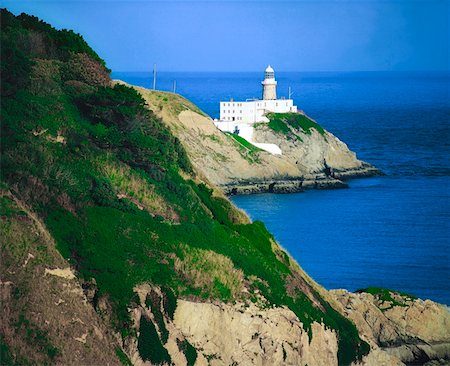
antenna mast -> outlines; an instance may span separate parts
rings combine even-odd
[[[156,63],[154,64],[153,73],[153,90],[156,90]]]
[[[288,90],[288,99],[290,100],[292,96],[294,93],[291,92],[291,88],[289,85]]]
[[[174,80],[173,83],[173,93],[176,93],[176,80]]]

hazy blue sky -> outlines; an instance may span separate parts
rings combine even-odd
[[[449,0],[360,0],[324,1],[318,0],[281,2],[277,1],[204,1],[200,2],[184,1],[45,1],[3,0],[1,4],[14,13],[26,12],[40,17],[58,28],[69,28],[81,33],[84,37],[114,71],[149,71],[156,62],[159,70],[170,71],[259,71],[269,63],[279,71],[404,70],[449,70],[450,9]]]

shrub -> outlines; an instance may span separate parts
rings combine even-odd
[[[59,61],[51,60],[37,59],[34,64],[32,68],[30,80],[30,90],[32,94],[38,95],[53,96],[61,94],[61,81],[59,69]]]
[[[156,365],[160,365],[164,363],[171,363],[171,359],[169,354],[162,344],[155,327],[152,321],[145,318],[145,316],[141,316],[138,343],[138,348],[139,354],[144,361],[151,361],[152,364]]]
[[[87,53],[71,53],[68,62],[64,66],[64,73],[63,71],[64,80],[77,80],[93,86],[109,86],[111,80],[108,72],[100,62],[91,58]]]
[[[24,89],[29,82],[29,76],[33,62],[25,54],[25,53],[18,48],[15,40],[7,36],[2,30],[0,41],[1,45],[0,50],[0,55],[1,63],[0,61],[1,95],[4,97],[11,97],[19,90]]]
[[[197,359],[197,351],[186,339],[182,341],[177,339],[177,343],[179,350],[183,352],[185,355],[187,362],[187,366],[194,366]]]
[[[163,294],[163,305],[165,313],[169,318],[173,320],[175,311],[177,306],[177,299],[174,293],[169,287],[165,286],[164,285],[161,289],[161,290]]]

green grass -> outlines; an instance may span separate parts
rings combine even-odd
[[[225,132],[225,135],[231,139],[232,139],[238,150],[241,156],[251,164],[260,162],[260,159],[258,153],[264,150],[257,147],[249,142],[245,139],[238,135],[233,133]]]
[[[250,143],[250,142],[245,139],[237,134],[226,132],[225,133],[225,134],[233,139],[237,142],[243,147],[251,153],[256,153],[262,151],[264,151],[263,150]]]
[[[302,133],[310,135],[312,129],[316,129],[323,137],[326,131],[318,124],[303,114],[297,113],[270,113],[266,116],[270,119],[268,125],[273,131],[287,135],[291,134],[293,129]]]
[[[364,292],[369,293],[373,295],[382,302],[386,302],[389,306],[381,308],[382,311],[385,311],[395,306],[406,307],[409,305],[404,302],[414,301],[418,298],[413,295],[409,294],[405,292],[391,290],[389,289],[377,287],[369,287],[364,289],[360,289],[354,292],[360,293]],[[402,300],[401,302],[395,299],[393,296],[394,295],[400,296]]]
[[[0,217],[9,217],[25,215],[25,212],[24,212],[18,208],[16,204],[8,197],[4,196],[0,196]]]

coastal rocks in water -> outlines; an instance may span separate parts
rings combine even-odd
[[[254,305],[237,304],[233,305],[226,304],[198,303],[179,299],[174,319],[175,324],[186,338],[197,348],[201,350],[212,366],[239,364],[246,365],[307,365],[311,366],[332,365],[338,365],[337,354],[338,347],[336,333],[315,322],[312,325],[312,340],[303,329],[302,324],[291,310],[284,308],[278,308],[260,309]]]
[[[238,181],[220,186],[226,195],[237,195],[261,193],[292,193],[301,192],[307,189],[347,188],[349,186],[346,183],[338,179],[327,177],[323,174],[321,174],[312,179],[298,178],[285,179],[283,178],[267,180],[253,179]]]
[[[341,312],[355,323],[361,336],[375,349],[379,348],[388,354],[394,356],[405,363],[424,364],[428,362],[446,360],[447,364],[450,363],[450,315],[449,308],[431,301],[417,299],[391,291],[385,290],[373,294],[365,292],[351,293],[345,290],[331,290],[330,294],[337,302]]]

